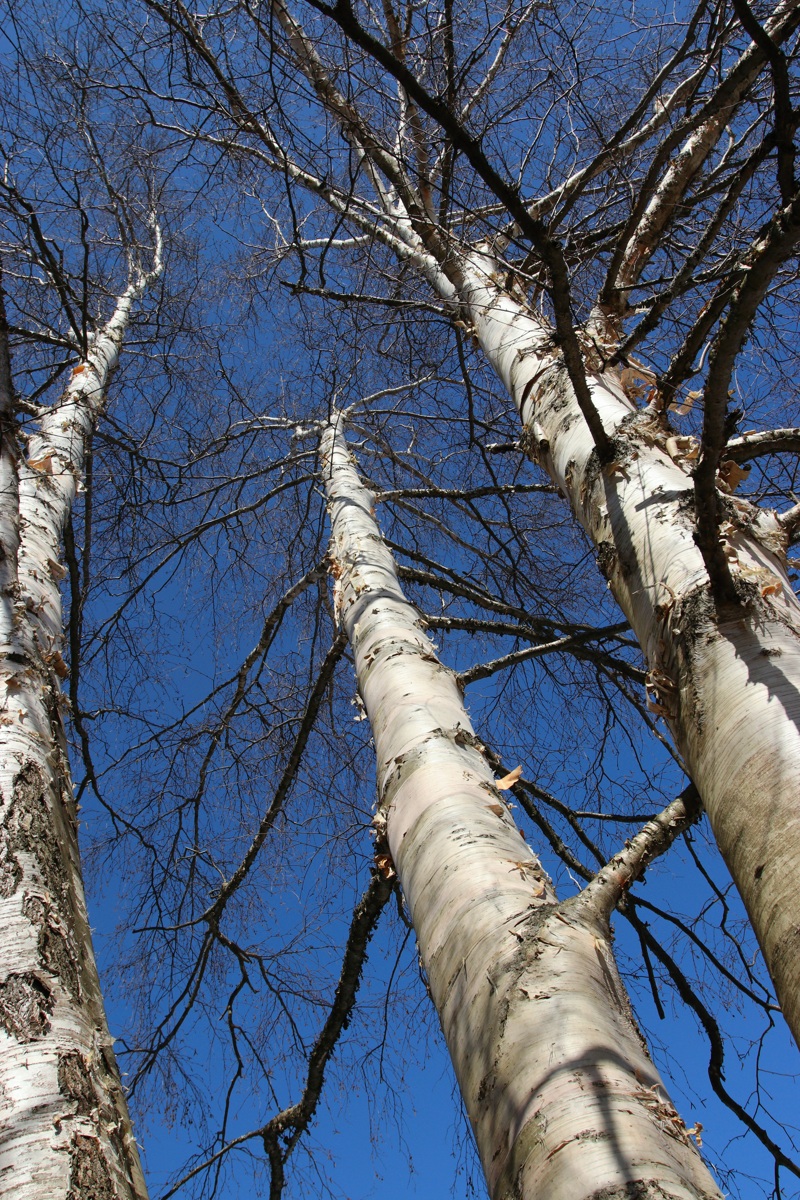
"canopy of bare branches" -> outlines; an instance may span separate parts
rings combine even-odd
[[[453,1110],[457,1194],[530,1197],[624,1196],[800,1195],[800,1164],[790,1088],[800,1027],[800,822],[800,619],[791,546],[800,538],[798,348],[798,0],[660,5],[282,0],[130,0],[128,4],[19,2],[1,5],[0,248],[0,675],[1,899],[20,926],[0,960],[0,1033],[61,1063],[40,1137],[66,1120],[49,1194],[77,1197],[100,1177],[86,1146],[96,1122],[128,1128],[99,997],[90,1021],[110,1060],[108,1096],[88,1106],[63,1084],[65,1055],[90,1063],[89,1043],[63,1041],[57,1016],[97,990],[96,976],[70,991],[32,930],[30,878],[46,911],[53,887],[16,813],[27,763],[48,781],[53,842],[75,873],[56,920],[73,960],[91,956],[73,834],[79,823],[84,878],[113,1033],[154,1196],[361,1195],[333,1131],[368,1112],[345,1157],[397,1154],[397,1129],[450,1053],[467,1122]],[[570,1071],[625,1099],[635,1134],[608,1134],[616,1117],[592,1112],[615,1165],[581,1166],[585,1134],[565,1127],[546,1072],[509,1047],[552,1036],[535,998],[558,988],[534,973],[540,958],[566,985],[562,1025],[602,1008],[618,1035],[619,1079],[574,1043]],[[496,850],[457,782],[473,777],[506,841]],[[594,981],[576,942],[548,952],[567,927],[590,938],[603,973]],[[146,1195],[122,1153],[108,1197]],[[22,1036],[18,981],[47,992]],[[645,1143],[663,1178],[630,1166]],[[39,1197],[23,1178],[8,1195]]]

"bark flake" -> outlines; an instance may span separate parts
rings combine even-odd
[[[47,1033],[50,1028],[50,1016],[55,1005],[55,999],[49,986],[32,973],[24,974],[11,974],[0,985],[0,1025],[9,1036],[23,1043],[33,1041]]]

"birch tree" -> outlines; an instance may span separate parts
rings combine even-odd
[[[100,568],[85,596],[80,702],[74,715],[83,753],[82,799],[100,796],[122,833],[115,859],[134,895],[128,987],[142,1018],[128,1040],[135,1092],[205,1125],[168,1189],[222,1189],[234,1163],[263,1149],[265,1186],[275,1198],[287,1187],[319,1186],[308,1128],[324,1106],[323,1083],[338,1071],[348,1090],[370,1047],[355,1002],[370,940],[393,892],[366,850],[373,768],[365,722],[353,722],[347,646],[327,602],[324,533],[313,454],[294,427],[327,412],[331,394],[371,394],[349,423],[380,499],[403,579],[428,623],[457,645],[461,685],[505,678],[499,740],[527,739],[526,768],[513,793],[566,873],[589,882],[614,851],[608,828],[636,829],[657,807],[658,783],[623,780],[610,812],[592,792],[597,776],[613,772],[609,727],[639,744],[614,713],[609,693],[659,732],[684,718],[669,702],[671,632],[685,577],[712,612],[711,569],[690,536],[693,450],[666,406],[693,400],[661,379],[698,322],[720,319],[761,222],[770,221],[790,154],[779,53],[791,54],[794,9],[781,7],[766,25],[777,52],[721,10],[698,9],[675,23],[637,29],[614,14],[601,55],[591,10],[506,9],[481,26],[471,8],[402,12],[236,4],[196,13],[178,4],[117,11],[103,34],[114,69],[101,80],[107,97],[118,87],[193,202],[184,225],[208,221],[185,299],[209,335],[189,348],[172,329],[164,339],[158,389],[179,397],[166,422],[122,392],[133,420],[113,425],[100,460],[127,468],[113,484],[119,510],[93,542]],[[655,996],[670,982],[702,1022],[709,1039],[712,1087],[726,1097],[718,1029],[702,989],[647,927],[655,906],[637,892],[621,899],[644,949],[641,968]],[[771,1020],[774,1006],[743,951],[717,954],[672,898],[661,909],[703,964]],[[620,549],[603,524],[598,553],[650,658],[647,682],[624,623],[585,576],[556,485],[589,528],[610,519]],[[651,1114],[678,1135],[664,1144],[691,1175],[702,1170],[649,1065],[650,1095],[635,1097],[640,1130],[660,1140]],[[489,382],[508,383],[532,432],[521,440],[552,473],[534,482],[518,466],[519,439]],[[646,251],[623,269],[614,263],[655,195],[667,197]],[[761,1092],[738,1110],[782,1171],[794,1166],[766,1129]],[[733,574],[756,608],[792,603],[751,566]],[[599,764],[574,811],[556,795],[596,750]],[[776,500],[769,487],[751,489],[756,514],[742,544],[771,527],[758,502]],[[779,433],[728,455],[792,445],[792,415]],[[203,632],[178,648],[176,607]],[[226,275],[220,266],[222,231],[240,248]],[[75,46],[103,19],[101,5],[75,27]],[[171,683],[198,660],[191,688],[176,700]],[[197,1051],[201,1039],[213,1086],[198,1084]],[[657,641],[651,621],[675,590]],[[159,608],[169,624],[152,635],[146,622]],[[701,396],[683,418],[696,433]],[[289,294],[285,311],[270,284],[277,278]],[[387,970],[385,1012],[394,1001],[394,974]],[[574,998],[594,975],[576,973]],[[711,348],[691,362],[710,371]],[[562,1152],[578,1162],[580,1138]],[[767,295],[778,327],[784,310]],[[377,929],[375,959],[389,938]]]
[[[334,412],[321,437],[321,462],[330,511],[336,612],[353,648],[358,685],[375,738],[378,795],[376,815],[378,862],[385,874],[397,873],[416,931],[421,955],[475,1135],[491,1197],[631,1195],[698,1197],[722,1196],[701,1162],[645,1051],[614,963],[608,916],[644,862],[676,836],[692,809],[680,798],[638,835],[578,897],[561,906],[537,857],[523,844],[469,720],[455,677],[439,663],[419,612],[407,603],[372,512],[375,498],[360,482],[343,435],[343,414]]]
[[[73,275],[63,226],[55,233],[56,203],[22,191],[17,172],[26,160],[21,144],[7,163],[0,188],[5,276],[0,301],[0,399],[2,426],[0,545],[2,549],[0,775],[2,799],[2,939],[0,981],[0,1119],[3,1123],[0,1174],[4,1194],[15,1197],[146,1197],[147,1193],[105,1015],[86,908],[78,844],[78,807],[75,803],[64,720],[70,704],[61,687],[68,675],[61,589],[66,573],[63,544],[77,495],[83,487],[89,450],[136,306],[163,272],[161,233],[152,207],[139,220],[134,207],[107,190],[106,201],[119,236],[127,275],[122,292],[108,303],[97,305],[105,280],[91,278],[93,252],[107,234],[93,230],[89,209],[82,204],[67,217],[78,225],[82,274]],[[58,180],[81,196],[80,175]],[[39,161],[37,182],[45,192],[47,172]],[[36,346],[46,351],[37,366]]]
[[[794,426],[735,436],[737,414],[729,399],[735,365],[763,302],[786,273],[798,236],[791,73],[798,7],[787,0],[760,18],[743,2],[730,13],[703,6],[687,11],[666,36],[628,25],[619,35],[655,65],[632,85],[631,102],[617,121],[594,115],[604,93],[593,75],[586,85],[559,68],[558,52],[579,63],[584,44],[577,11],[567,27],[536,6],[510,9],[458,44],[458,13],[449,5],[434,14],[309,2],[310,34],[301,23],[301,11],[281,2],[208,12],[198,21],[182,3],[147,5],[186,46],[214,121],[191,134],[282,175],[295,196],[301,188],[334,209],[335,225],[385,247],[424,280],[457,325],[474,339],[519,407],[523,448],[547,470],[596,548],[598,561],[646,656],[651,710],[666,722],[707,809],[717,840],[750,915],[789,1026],[800,1030],[797,941],[800,899],[793,886],[794,834],[796,602],[787,573],[786,548],[795,531],[795,508],[780,515],[751,496],[734,496],[742,462],[793,445]],[[331,170],[321,171],[283,117],[296,102],[309,120],[332,121],[340,139]],[[537,130],[534,148],[503,141],[508,79],[528,54],[541,79],[511,103]],[[693,402],[702,419],[696,438],[675,428],[670,410]],[[306,263],[319,242],[302,238],[298,226],[284,240]],[[576,92],[564,119],[554,97],[568,87]],[[575,148],[567,154],[561,131],[576,120]],[[332,232],[321,240],[327,263],[338,239]],[[298,71],[306,80],[306,92],[292,105]],[[697,375],[701,386],[687,395],[683,389]]]

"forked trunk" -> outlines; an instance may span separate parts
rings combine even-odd
[[[454,675],[438,661],[418,611],[405,600],[388,550],[372,515],[374,498],[359,481],[336,416],[322,435],[322,460],[332,525],[332,564],[337,612],[353,648],[359,688],[371,723],[377,755],[379,863],[396,868],[411,915],[423,962],[476,1139],[492,1200],[598,1200],[721,1197],[667,1094],[636,1026],[612,954],[606,904],[597,892],[559,904],[546,874],[516,828],[469,722]]]
[[[595,545],[599,566],[633,628],[649,665],[650,707],[668,722],[689,772],[702,797],[715,837],[748,911],[787,1022],[800,1043],[800,891],[796,885],[800,860],[800,729],[800,609],[785,570],[785,538],[776,516],[732,495],[722,500],[727,516],[721,530],[731,570],[748,605],[728,620],[716,616],[703,559],[694,541],[692,462],[696,449],[691,439],[671,437],[657,415],[634,408],[617,373],[594,371],[587,353],[587,371],[592,398],[615,449],[615,461],[602,468],[549,328],[538,315],[506,291],[491,259],[475,254],[469,264],[462,299],[468,306],[480,344],[519,408],[527,452],[547,470]]]

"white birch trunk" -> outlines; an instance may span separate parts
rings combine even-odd
[[[0,1192],[11,1200],[146,1200],[146,1189],[105,1018],[84,898],[77,839],[77,819],[61,713],[65,703],[58,678],[65,676],[60,585],[66,572],[61,564],[61,537],[83,473],[87,443],[105,400],[107,384],[117,362],[133,302],[161,267],[157,254],[155,271],[136,280],[120,299],[109,323],[92,338],[86,358],[76,367],[63,398],[41,420],[39,432],[29,439],[27,456],[3,467],[4,488],[0,508],[3,561],[0,643],[0,953]]]
[[[616,449],[616,462],[601,471],[589,432],[548,329],[540,317],[505,291],[490,259],[478,254],[470,259],[462,301],[468,306],[480,345],[517,404],[524,427],[526,450],[549,472],[597,549],[599,565],[636,634],[648,662],[652,709],[667,720],[707,811],[718,844],[746,906],[788,1024],[800,1043],[800,891],[796,886],[800,864],[800,640],[800,609],[785,570],[785,539],[776,516],[733,496],[723,500],[728,516],[722,528],[731,569],[752,598],[747,611],[728,621],[717,620],[702,557],[693,539],[692,440],[670,438],[656,416],[635,407],[626,396],[617,373],[587,371],[592,398]]]
[[[670,1102],[637,1029],[615,965],[604,907],[592,894],[559,905],[543,869],[516,829],[471,727],[455,677],[438,661],[418,611],[405,600],[388,550],[372,514],[374,499],[358,478],[336,417],[323,434],[321,452],[332,525],[332,564],[337,612],[353,647],[359,690],[371,723],[377,757],[379,847],[390,853],[408,904],[429,982],[473,1129],[493,1200],[612,1200],[717,1197],[721,1196]]]

